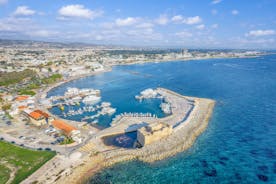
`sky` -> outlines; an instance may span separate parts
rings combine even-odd
[[[18,39],[63,42],[79,42],[95,44],[105,44],[135,46],[180,47],[195,48],[243,48],[276,49],[276,0],[167,0],[51,0],[0,0],[0,39]]]

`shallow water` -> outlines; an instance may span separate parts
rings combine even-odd
[[[239,59],[214,59],[186,62],[153,63],[140,65],[118,66],[111,72],[78,80],[54,89],[50,94],[58,94],[64,92],[68,86],[101,88],[104,101],[110,101],[113,107],[118,108],[118,112],[153,112],[162,115],[158,105],[154,104],[148,106],[140,104],[134,100],[134,95],[149,87],[155,88],[161,86],[175,91],[184,95],[211,98],[217,101],[212,118],[206,131],[201,135],[190,149],[171,158],[151,164],[135,161],[120,163],[97,174],[91,179],[90,183],[276,183],[276,60],[276,55],[269,55],[261,58]]]
[[[137,136],[137,131],[133,132],[122,134],[115,135],[102,138],[104,142],[105,145],[110,146],[115,146],[121,148],[130,148],[128,149],[134,148],[134,144],[136,140]]]

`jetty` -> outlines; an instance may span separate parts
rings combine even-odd
[[[157,88],[156,91],[159,95],[161,95],[165,98],[167,102],[171,104],[171,115],[167,116],[163,118],[158,118],[155,116],[150,114],[134,113],[125,113],[114,119],[111,124],[112,126],[101,131],[96,136],[100,138],[102,137],[125,133],[136,131],[140,128],[151,124],[158,123],[164,123],[170,125],[174,128],[174,132],[175,131],[179,130],[178,126],[182,126],[195,106],[196,101],[191,97],[182,96],[177,94],[172,91],[162,88]]]
[[[209,99],[184,96],[163,88],[157,88],[156,91],[160,95],[162,95],[171,106],[171,114],[163,118],[159,118],[153,115],[140,114],[138,113],[134,114],[126,113],[114,119],[111,127],[98,131],[80,147],[72,152],[68,158],[62,158],[62,162],[67,162],[66,167],[61,166],[49,172],[44,166],[27,179],[26,183],[38,182],[37,183],[48,181],[45,183],[83,183],[89,177],[100,170],[119,162],[136,159],[146,162],[152,162],[172,156],[191,147],[197,137],[206,129],[216,101]],[[138,131],[142,134],[147,136],[141,148],[123,148],[109,145],[105,145],[103,139],[107,136],[111,136],[124,133]],[[162,137],[160,138],[154,137],[149,131],[160,131],[155,134]],[[46,171],[41,175],[41,170]]]

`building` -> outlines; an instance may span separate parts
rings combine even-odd
[[[68,137],[70,137],[76,142],[81,143],[82,141],[80,134],[80,131],[76,128],[73,126],[68,124],[61,120],[53,120],[51,123],[54,127],[55,128],[60,131],[60,132]]]
[[[28,109],[24,110],[23,109],[23,114],[27,116],[29,119],[30,123],[31,123],[36,126],[42,126],[48,124],[48,121],[50,116],[46,113],[40,110],[36,110],[32,111]]]
[[[166,137],[172,134],[173,128],[172,130],[172,126],[164,123],[155,123],[144,127],[143,127],[137,130],[137,140],[140,145],[143,146],[150,144]]]
[[[46,122],[45,117],[41,114],[37,112],[33,111],[28,114],[30,118],[29,118],[31,123],[37,126],[42,126],[46,124]]]
[[[21,96],[17,96],[15,99],[15,101],[24,101],[28,99],[30,97],[28,96],[23,95]]]

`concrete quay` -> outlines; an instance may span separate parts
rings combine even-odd
[[[114,126],[105,129],[98,132],[84,145],[76,150],[73,151],[69,157],[64,157],[51,160],[47,165],[43,166],[26,180],[25,183],[71,183],[84,183],[94,174],[104,168],[123,161],[134,160],[140,160],[146,162],[152,162],[170,157],[191,147],[196,139],[206,128],[213,111],[215,101],[208,99],[183,96],[166,89],[158,88],[157,90],[163,95],[172,106],[172,114],[164,118],[142,117],[125,117],[118,119]],[[139,127],[156,122],[166,123],[174,126],[173,133],[169,136],[156,142],[154,142],[139,149],[131,148],[133,149],[120,148],[113,146],[108,146],[104,144],[102,139],[103,137],[137,130]],[[52,166],[49,172],[49,167],[54,165],[54,162],[62,162],[66,163],[53,168]]]
[[[183,123],[190,113],[194,107],[194,102],[195,104],[194,98],[190,97],[182,96],[177,94],[172,91],[163,88],[159,88],[158,87],[157,92],[167,99],[167,103],[168,101],[171,105],[172,109],[172,114],[163,118],[145,117],[127,117],[129,116],[124,117],[124,116],[120,118],[113,121],[114,126],[107,128],[99,132],[95,135],[98,138],[119,134],[136,131],[136,130],[149,124],[158,123],[158,122],[163,123],[165,123],[171,125],[175,128]]]

